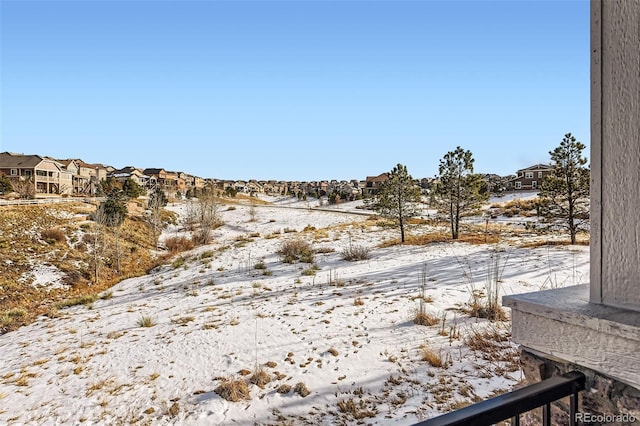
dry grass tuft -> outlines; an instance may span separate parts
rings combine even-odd
[[[536,248],[548,246],[566,246],[571,244],[570,240],[543,240],[539,241],[536,241],[524,243],[519,245],[520,248]],[[576,245],[586,246],[590,246],[590,240],[588,235],[585,237],[581,237],[576,241]]]
[[[137,322],[138,327],[143,327],[147,328],[152,327],[156,325],[156,322],[149,316],[141,316]]]
[[[246,382],[240,379],[232,380],[234,379],[223,379],[221,384],[214,389],[214,392],[224,399],[228,401],[235,402],[242,400],[250,400],[251,398],[249,389]]]
[[[440,323],[440,319],[436,317],[429,314],[425,312],[421,312],[417,308],[413,317],[413,322],[418,325],[432,326]]]
[[[503,203],[495,203],[491,205],[493,215],[503,215],[507,217],[520,216],[528,217],[537,215],[544,202],[541,199],[537,198],[523,199],[516,199]]]
[[[180,317],[171,319],[171,322],[175,324],[182,325],[186,324],[195,320],[195,317],[191,316],[183,316],[185,317]]]
[[[302,397],[307,397],[310,393],[310,392],[307,387],[303,382],[299,382],[294,386],[293,390],[294,392]]]
[[[487,233],[472,230],[467,232],[461,231],[458,240],[452,240],[451,234],[443,231],[419,235],[410,235],[405,238],[405,245],[427,245],[436,243],[451,242],[461,242],[471,244],[494,244],[500,242],[500,237],[499,233]],[[378,246],[382,248],[396,246],[402,244],[400,239],[394,239],[383,242]]]
[[[364,418],[375,417],[377,413],[367,407],[364,401],[355,402],[351,397],[347,400],[343,400],[338,402],[338,410],[342,413],[346,414],[353,417],[354,419],[359,420]]]
[[[164,242],[166,247],[169,252],[173,253],[177,253],[187,251],[193,249],[195,245],[194,241],[187,237],[181,236],[177,236],[171,237],[166,238]]]
[[[56,242],[60,243],[62,242],[66,242],[66,238],[64,233],[61,229],[57,228],[49,228],[41,231],[40,235],[43,240],[49,244],[55,244]]]
[[[507,321],[508,317],[504,308],[497,303],[492,303],[488,300],[485,300],[481,292],[474,291],[468,306],[462,311],[472,317],[487,319],[491,321]]]
[[[262,389],[264,388],[266,384],[270,383],[272,379],[269,373],[263,368],[259,368],[254,372],[249,379],[249,381],[257,386]]]
[[[495,327],[491,327],[483,330],[474,329],[466,336],[464,343],[471,349],[482,353],[483,359],[494,362],[497,361],[506,362],[508,366],[504,367],[507,371],[514,371],[519,368],[518,353],[517,349],[510,344],[510,333],[508,329],[502,329]],[[501,373],[495,368],[497,374]]]
[[[444,363],[442,359],[441,354],[436,352],[431,349],[425,344],[420,346],[420,350],[421,360],[428,362],[431,366],[439,368],[443,367]]]
[[[282,384],[276,388],[276,392],[280,393],[281,394],[288,394],[291,390],[292,389],[291,385],[286,384]]]
[[[60,309],[80,305],[90,306],[94,302],[97,300],[97,296],[92,294],[90,295],[85,295],[79,296],[65,300],[57,304],[57,308]]]
[[[333,348],[330,348],[327,352],[334,356],[338,356],[339,354],[339,353],[336,348],[331,347]]]

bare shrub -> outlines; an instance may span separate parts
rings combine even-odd
[[[176,236],[174,237],[168,237],[165,241],[165,245],[167,249],[172,253],[177,253],[186,251],[194,248],[195,246],[194,241],[187,237],[181,236]]]
[[[314,259],[314,253],[311,246],[308,242],[298,239],[293,240],[288,240],[282,243],[281,247],[278,253],[281,257],[281,260],[286,263],[297,263],[295,262],[313,263]]]
[[[50,244],[57,242],[65,242],[66,240],[64,232],[58,228],[49,228],[41,231],[41,238],[45,241]]]
[[[419,302],[419,307],[415,312],[413,320],[415,324],[422,325],[430,326],[435,325],[439,323],[439,319],[436,317],[431,315],[426,312],[426,306],[425,306],[427,299],[426,295],[427,279],[428,272],[426,263],[422,265],[421,276],[421,280]]]
[[[232,380],[234,379],[223,379],[221,384],[213,390],[214,392],[224,399],[228,401],[235,402],[242,400],[251,400],[249,389],[246,382],[240,379]]]
[[[347,248],[344,249],[341,253],[343,260],[350,261],[368,260],[371,256],[371,248],[359,245],[354,245],[350,244]]]
[[[194,231],[194,242],[201,245],[209,244],[211,240],[211,231],[223,225],[223,222],[220,216],[220,203],[217,197],[212,192],[207,192],[200,195],[197,201],[190,202],[187,208],[187,218],[185,224]]]

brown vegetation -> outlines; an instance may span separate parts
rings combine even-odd
[[[491,244],[498,243],[501,239],[500,233],[495,231],[486,232],[486,233],[479,230],[466,230],[460,234],[458,240],[453,240],[450,233],[443,231],[439,231],[416,235],[407,235],[404,244],[407,245],[426,245],[435,243],[450,242],[461,242],[471,244]],[[401,243],[400,239],[394,239],[383,242],[378,246],[382,248],[400,245]]]
[[[82,203],[71,203],[63,205],[35,206],[4,206],[0,208],[0,334],[13,330],[30,322],[39,315],[55,312],[55,308],[85,303],[86,298],[94,297],[123,279],[144,274],[156,264],[149,251],[154,245],[147,225],[139,217],[127,217],[120,230],[120,274],[114,269],[114,234],[106,228],[99,238],[104,241],[102,257],[104,261],[99,265],[100,277],[96,284],[94,277],[93,257],[90,251],[94,223],[88,219],[89,214],[96,209],[94,205]],[[46,258],[48,267],[58,268],[61,276],[59,288],[32,285],[31,271],[33,258]],[[14,315],[21,310],[25,311],[25,315]]]
[[[250,400],[251,398],[249,389],[247,384],[244,380],[240,379],[223,379],[221,384],[213,390],[214,392],[224,399],[228,401],[235,402],[242,400]]]
[[[195,244],[192,239],[184,236],[175,236],[166,238],[164,242],[166,247],[169,252],[173,254],[182,252],[190,250],[194,248]]]
[[[313,263],[314,257],[314,252],[310,244],[303,240],[296,239],[292,240],[288,240],[282,243],[279,253],[283,262],[288,263],[304,262],[305,263]]]

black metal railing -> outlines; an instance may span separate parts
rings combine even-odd
[[[579,392],[585,389],[585,375],[579,372],[575,371],[560,376],[556,376],[535,384],[492,398],[434,418],[416,424],[413,426],[452,426],[456,425],[473,426],[486,426],[510,419],[513,426],[518,426],[520,422],[520,414],[527,412],[536,408],[542,407],[542,418],[544,426],[551,426],[551,403],[565,397],[570,396],[570,414],[569,425],[574,426],[576,422],[576,416]]]

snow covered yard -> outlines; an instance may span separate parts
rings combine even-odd
[[[241,205],[221,211],[226,225],[214,231],[214,243],[183,254],[151,274],[121,282],[89,307],[72,307],[56,318],[41,317],[37,322],[0,337],[0,423],[19,424],[217,424],[344,424],[363,423],[408,425],[509,389],[521,380],[516,349],[509,339],[510,322],[491,322],[468,315],[473,296],[482,298],[497,266],[500,294],[513,294],[587,282],[589,264],[589,247],[575,246],[520,248],[521,238],[507,239],[500,244],[480,245],[454,243],[378,248],[379,243],[396,237],[397,230],[385,228],[344,206],[337,212],[314,211],[302,203],[254,207],[256,220],[251,222],[250,207]],[[278,252],[284,240],[307,240],[316,250],[314,263],[283,263]],[[370,248],[370,259],[353,262],[343,261],[341,252],[352,245]],[[425,311],[437,320],[431,327],[413,323],[422,298]],[[238,385],[239,401],[228,401],[220,396],[222,383]],[[166,231],[167,237],[182,232],[177,228]],[[249,394],[242,398],[242,384],[246,384]]]

